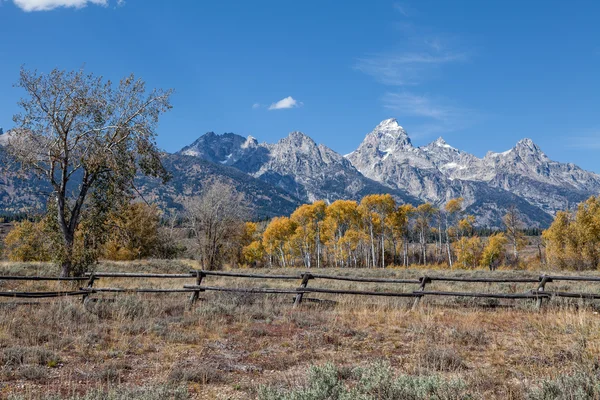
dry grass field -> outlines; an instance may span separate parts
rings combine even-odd
[[[532,300],[501,301],[490,299],[438,298],[425,297],[417,309],[411,310],[413,299],[312,294],[306,298],[331,299],[337,303],[307,301],[294,310],[292,295],[272,295],[205,292],[191,309],[186,308],[189,294],[94,294],[85,306],[78,297],[43,300],[43,304],[16,304],[14,298],[0,301],[0,398],[7,399],[315,399],[600,399],[600,318],[596,302],[584,300],[550,301],[538,312]],[[462,276],[537,276],[539,272],[483,271],[427,271],[418,269],[352,270],[325,270],[327,274],[409,278],[426,274]],[[179,262],[158,261],[138,263],[100,263],[97,271],[186,272],[195,265]],[[110,278],[97,280],[96,287],[180,287],[194,281]],[[471,290],[516,293],[535,288],[530,284],[458,284],[434,283],[435,289],[461,291]],[[297,287],[299,282],[265,281],[210,276],[203,283],[213,286]],[[320,281],[311,286],[363,290],[415,290],[414,285]],[[51,275],[57,272],[48,264],[0,264],[0,275]],[[0,290],[52,290],[79,286],[72,283],[0,281]],[[599,292],[600,284],[556,283],[551,289]],[[259,270],[267,274],[293,273],[301,270]]]

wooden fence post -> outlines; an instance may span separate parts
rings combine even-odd
[[[536,288],[536,292],[544,292],[545,290],[545,286],[547,283],[552,282],[552,279],[545,275],[541,275],[540,277],[540,281],[537,290]],[[541,296],[538,296],[536,300],[536,307],[539,311],[542,305],[543,299]]]
[[[423,292],[425,289],[426,284],[431,283],[431,279],[426,276],[419,278],[421,282],[419,288],[416,292],[415,290],[414,293]],[[420,301],[422,296],[419,296],[415,298],[412,308],[413,311],[417,309],[420,303]]]
[[[307,287],[308,283],[309,280],[312,279],[312,275],[309,273],[303,273],[302,276],[302,281],[300,286],[299,289],[303,289]],[[293,305],[294,308],[298,307],[301,303],[303,298],[303,294],[302,292],[297,294]]]
[[[200,292],[200,290],[196,290],[198,291],[194,291],[190,297],[188,307],[191,308],[199,298]],[[197,270],[195,271],[196,275],[196,286],[200,286],[202,282],[202,280],[205,275],[202,270]]]
[[[95,274],[92,272],[88,281],[87,288],[88,289],[92,289],[93,287],[94,282],[96,278]],[[88,300],[90,293],[89,293],[82,295],[82,303],[84,303],[85,304]]]

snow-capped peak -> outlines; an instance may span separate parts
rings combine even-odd
[[[315,141],[311,138],[305,134],[299,131],[293,131],[288,134],[288,136],[281,139],[277,142],[278,151],[284,151],[293,152],[299,151],[306,152],[317,151],[317,145]]]
[[[517,143],[515,147],[517,149],[529,150],[530,151],[536,153],[541,152],[541,150],[532,140],[528,138],[524,138],[518,142]]]
[[[509,150],[502,152],[498,152],[488,151],[485,156],[484,159],[495,158],[501,157],[505,157],[509,155],[513,150],[514,149],[509,149]]]
[[[10,139],[10,138],[14,136],[14,132],[12,131],[7,131],[7,132],[0,134],[0,147],[7,145]],[[1,132],[1,128],[0,130]]]
[[[442,137],[440,137],[433,142],[433,143],[435,146],[452,149],[453,147],[448,144]]]
[[[398,124],[397,119],[393,118],[389,118],[380,122],[375,129],[376,130],[380,130],[393,129],[397,130],[398,129],[403,130],[403,127]]]
[[[388,153],[407,148],[412,148],[412,143],[405,130],[398,123],[396,119],[391,118],[383,121],[378,124],[373,131],[368,134],[362,144],[364,144],[375,147],[381,152]]]
[[[248,135],[245,142],[240,146],[243,150],[244,149],[251,147],[254,147],[258,145],[258,143],[257,139],[250,135]]]
[[[289,133],[289,135],[285,138],[281,140],[284,141],[293,141],[294,143],[305,142],[316,145],[316,144],[312,138],[302,132],[298,131],[293,131]]]

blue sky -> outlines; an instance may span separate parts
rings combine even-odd
[[[488,150],[505,151],[523,137],[531,137],[552,159],[571,162],[600,173],[600,35],[600,1],[412,1],[305,1],[77,0],[0,0],[0,126],[10,129],[20,92],[12,87],[21,65],[47,72],[53,68],[76,69],[84,65],[87,70],[115,80],[132,72],[147,81],[150,87],[175,88],[174,109],[161,119],[158,144],[169,152],[177,150],[208,131],[250,134],[262,141],[273,142],[298,129],[342,154],[352,151],[381,119],[395,117],[419,146],[442,136],[452,145],[482,157]]]

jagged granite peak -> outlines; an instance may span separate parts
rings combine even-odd
[[[409,194],[421,199],[438,203],[443,202],[454,196],[454,192],[450,190],[448,180],[438,169],[428,153],[427,149],[417,148],[413,146],[407,133],[394,119],[382,121],[373,131],[368,134],[356,150],[345,157],[365,176],[376,181],[393,188],[406,190]]]
[[[437,199],[443,195],[439,193],[428,193],[424,186],[433,187],[437,186],[425,184],[422,180],[429,180],[428,171],[437,169],[435,165],[428,157],[424,150],[413,146],[407,133],[398,123],[396,119],[388,119],[378,124],[372,132],[368,133],[363,141],[355,151],[345,156],[364,176],[399,190],[400,186],[414,196],[424,199],[429,199],[433,196]],[[397,181],[403,179],[406,185]]]
[[[530,161],[543,162],[551,161],[550,160],[537,144],[536,144],[530,139],[526,138],[519,141],[513,149],[515,153],[519,155],[522,159]]]
[[[241,147],[244,148],[252,148],[258,146],[258,141],[257,139],[250,135],[248,135],[245,142],[243,143]]]
[[[11,130],[4,132],[0,133],[0,146],[4,146],[8,144],[9,140],[13,135],[13,132]]]
[[[600,194],[600,176],[592,172],[586,171],[571,163],[562,163],[551,160],[531,139],[522,139],[511,149],[502,153],[489,153],[484,157],[481,169],[472,171],[470,179],[483,181],[492,186],[503,188],[519,195],[548,212],[552,213],[565,208],[568,203],[574,204],[592,195]]]
[[[550,215],[565,207],[569,203],[573,204],[600,192],[600,176],[571,164],[554,162],[530,139],[522,139],[510,150],[500,153],[489,152],[485,157],[480,158],[451,146],[441,137],[425,146],[391,146],[381,141],[385,136],[386,127],[399,127],[396,121],[386,120],[367,136],[357,149],[345,157],[364,175],[389,187],[405,190],[412,195],[442,206],[451,197],[464,197],[466,207],[485,204],[489,210],[492,195],[505,201],[515,195],[541,212]],[[479,215],[478,223],[489,224],[490,215],[499,215],[500,209]],[[514,200],[525,211],[524,203]],[[402,138],[409,137],[402,128]]]
[[[426,152],[434,154],[437,153],[451,153],[460,154],[464,153],[464,152],[451,146],[441,137],[425,146],[419,148]]]
[[[243,167],[244,172],[256,171],[264,160],[265,154],[269,151],[260,145],[256,139],[251,136],[245,137],[232,133],[226,133],[219,135],[212,132],[208,132],[200,137],[191,144],[181,149],[177,154],[183,155],[194,156],[215,163],[237,167],[238,162],[242,160]]]
[[[223,135],[205,135],[191,145],[184,148],[178,153],[192,155],[212,162],[216,162],[234,167],[252,176],[286,191],[295,197],[307,202],[322,199],[333,201],[339,199],[360,199],[363,195],[371,193],[392,193],[400,200],[416,203],[417,199],[410,197],[403,191],[386,187],[365,177],[357,171],[347,159],[324,145],[318,144],[306,134],[294,130],[275,144],[261,143],[251,137],[244,139],[240,136],[234,137]]]
[[[225,133],[221,135],[218,135],[213,132],[207,132],[191,144],[180,150],[179,153],[185,155],[198,156],[209,161],[214,162],[225,163],[227,160],[229,155],[233,153],[235,149],[241,148],[241,147],[246,141],[245,137],[232,133]]]
[[[430,161],[441,171],[447,174],[452,170],[457,169],[473,168],[474,167],[481,162],[476,156],[453,147],[446,142],[441,136],[439,138],[425,146],[421,147],[420,148],[428,159]]]
[[[344,157],[300,132],[292,132],[276,143],[260,143],[252,136],[244,137],[233,133],[217,134],[209,132],[175,154],[164,154],[164,160],[175,179],[167,185],[147,180],[141,191],[144,196],[166,207],[182,203],[186,197],[196,195],[206,182],[222,179],[236,185],[254,203],[260,204],[261,215],[287,215],[298,203],[323,199],[330,202],[340,199],[359,199],[371,193],[390,193],[400,200],[416,204],[427,200],[441,207],[451,198],[464,197],[467,211],[476,215],[478,226],[500,227],[502,214],[512,205],[516,205],[527,225],[547,226],[556,211],[600,193],[600,176],[582,169],[573,164],[553,161],[530,139],[523,139],[507,152],[489,154],[480,158],[451,146],[441,137],[425,146],[415,147],[407,133],[394,118],[380,122],[354,152]],[[41,197],[31,197],[33,187],[39,192],[40,183],[30,180],[19,180],[16,176],[5,174],[0,177],[0,206],[10,212],[21,210],[28,204],[44,204]],[[8,132],[0,137],[0,142],[9,137]],[[0,145],[0,161],[5,150]]]
[[[363,142],[364,146],[374,147],[383,155],[387,154],[394,151],[405,148],[412,148],[412,143],[408,135],[402,126],[399,125],[396,119],[391,118],[383,121],[376,126],[372,132],[368,134]]]
[[[317,145],[315,141],[311,138],[305,134],[299,131],[293,131],[288,134],[288,136],[283,138],[279,140],[274,148],[291,149],[300,149],[305,152],[315,151]]]
[[[441,136],[433,142],[430,144],[437,147],[452,148],[452,146],[450,146]]]
[[[253,175],[288,191],[299,198],[311,201],[323,199],[329,201],[340,199],[359,199],[366,194],[381,192],[395,194],[398,200],[415,202],[402,191],[391,189],[370,180],[365,177],[356,170],[348,160],[323,144],[318,144],[308,136],[300,132],[293,132],[273,145],[265,145],[269,150],[269,155],[266,162]]]

